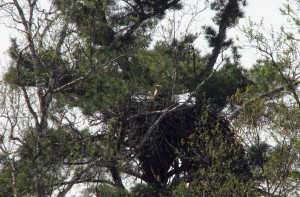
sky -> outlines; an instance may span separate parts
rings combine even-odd
[[[253,21],[257,22],[261,21],[263,19],[265,26],[265,28],[271,30],[269,29],[274,28],[275,31],[280,29],[281,26],[286,26],[287,24],[287,18],[281,15],[279,8],[283,6],[283,4],[287,1],[285,0],[248,0],[248,5],[245,9],[245,18],[240,20],[239,25],[241,28],[244,24],[245,26],[249,20],[250,17]],[[242,60],[241,60],[243,65],[248,68],[254,63],[255,63],[255,60],[259,58],[259,53],[253,49],[246,49],[242,51]],[[240,36],[242,36],[238,30],[237,30],[236,34]]]
[[[266,28],[271,28],[271,24],[274,30],[279,29],[280,25],[286,24],[286,20],[280,13],[279,9],[283,4],[286,0],[248,0],[248,5],[245,9],[245,18],[240,20],[238,26],[241,27],[247,24],[247,20],[250,18],[254,21],[259,22],[263,17],[264,23]],[[0,36],[1,40],[0,49],[0,68],[3,73],[3,70],[9,62],[9,59],[6,51],[8,50],[10,37],[15,37],[13,31],[7,28],[2,24],[0,24]],[[242,57],[242,63],[244,66],[249,68],[254,63],[257,58],[259,58],[259,54],[254,50],[246,49],[242,51],[243,56]],[[242,33],[236,28],[230,32],[230,36],[233,37],[239,36],[241,38],[243,37]],[[207,14],[207,19],[210,20],[210,14]],[[200,17],[205,20],[205,15]],[[198,25],[203,25],[203,21],[201,21],[202,23]],[[198,41],[203,43],[203,40]],[[199,45],[201,48],[201,43]]]
[[[280,7],[282,7],[286,0],[248,0],[248,5],[244,9],[245,17],[239,20],[238,25],[234,28],[229,30],[228,37],[233,38],[237,44],[242,45],[247,44],[247,40],[241,30],[243,27],[248,26],[250,20],[259,23],[262,19],[266,30],[271,30],[272,27],[275,31],[279,31],[280,27],[286,25],[287,21],[285,17],[281,15],[280,11]],[[208,47],[206,41],[204,41],[204,36],[205,35],[201,34],[203,24],[213,24],[212,19],[214,13],[208,9],[201,13],[200,13],[196,20],[193,24],[193,28],[189,28],[193,31],[200,33],[200,37],[195,43],[195,47],[200,50],[201,55],[211,52],[211,48]],[[250,68],[260,56],[257,51],[248,47],[243,49],[240,52],[242,55],[241,61],[243,66],[247,68]],[[184,28],[184,23],[188,23],[189,19],[186,16],[187,20],[180,25]],[[177,20],[181,20],[179,16],[177,16]],[[195,2],[198,0],[188,0]],[[235,40],[239,36],[239,41]],[[200,9],[204,7],[200,5]],[[170,15],[171,19],[174,16]]]
[[[246,18],[250,17],[254,20],[259,20],[263,17],[265,19],[266,23],[276,25],[285,23],[285,21],[281,15],[279,9],[286,1],[287,0],[248,0],[248,4],[246,8],[245,9]]]

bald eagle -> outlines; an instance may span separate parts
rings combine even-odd
[[[154,101],[158,101],[159,99],[158,88],[161,86],[159,85],[154,85],[154,90],[153,99]]]

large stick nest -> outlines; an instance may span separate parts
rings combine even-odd
[[[164,117],[150,134],[149,129],[164,112],[163,110],[171,104],[163,101],[156,101],[148,100],[143,102],[137,101],[133,101],[130,107],[124,109],[122,116],[117,117],[118,121],[116,131],[121,132],[122,142],[140,162],[140,168],[143,174],[143,178],[149,183],[159,185],[165,184],[172,176],[195,171],[201,167],[208,167],[211,163],[210,155],[206,150],[208,141],[204,139],[206,135],[207,140],[212,141],[213,148],[218,148],[222,143],[228,145],[228,151],[224,157],[228,159],[235,158],[235,162],[231,162],[233,171],[238,174],[244,173],[246,165],[244,158],[244,152],[242,146],[236,142],[236,137],[225,117],[219,116],[196,105],[183,105],[177,110],[168,114]],[[147,132],[149,135],[144,144],[140,144],[146,135]]]

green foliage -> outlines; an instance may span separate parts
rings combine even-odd
[[[15,196],[14,193],[14,188],[15,186],[17,190],[20,195],[25,196],[32,194],[32,188],[31,186],[32,180],[31,176],[27,176],[29,175],[29,171],[32,170],[31,165],[30,163],[26,163],[24,166],[23,164],[18,162],[16,166],[20,171],[18,173],[16,185],[13,185],[12,180],[12,171],[11,166],[7,165],[1,169],[0,178],[0,196],[3,197],[11,197]]]
[[[93,196],[110,197],[126,197],[131,196],[128,194],[130,193],[125,190],[121,189],[108,185],[100,185],[92,187],[91,187],[85,190],[84,193],[85,196]]]
[[[212,10],[216,11],[216,15],[213,19],[216,24],[221,28],[219,30],[225,31],[223,30],[227,27],[234,27],[236,23],[236,20],[243,17],[244,16],[244,12],[241,8],[246,5],[247,0],[243,0],[229,1],[224,0],[218,1],[220,0],[214,0],[216,1],[212,1],[210,5]],[[217,31],[214,27],[210,26],[203,26],[205,33],[205,37],[208,41],[210,47],[221,45],[227,47],[231,45],[233,41],[230,39],[226,39],[226,35]]]
[[[78,83],[74,89],[75,90],[70,92],[71,96],[69,95],[65,95],[70,102],[71,106],[78,106],[87,114],[92,114],[93,112],[109,108],[113,106],[125,104],[127,100],[123,98],[128,97],[129,92],[128,88],[128,84],[122,79],[122,75],[115,70],[112,71],[106,71],[100,72],[97,76],[83,82]]]
[[[56,185],[69,176],[77,168],[71,168],[65,169],[64,167],[72,164],[73,163],[81,163],[87,158],[93,159],[98,157],[101,153],[101,148],[96,145],[90,137],[87,131],[83,130],[78,133],[72,132],[62,129],[55,130],[53,129],[48,131],[49,135],[43,137],[35,130],[29,130],[25,132],[24,142],[26,142],[26,146],[21,146],[18,150],[19,159],[14,164],[17,171],[16,174],[17,178],[16,187],[18,191],[22,196],[33,195],[33,190],[36,177],[38,176],[37,173],[41,175],[45,181],[43,186],[46,193],[50,195]],[[7,164],[1,171],[0,176],[1,177],[0,191],[4,194],[0,196],[8,196],[13,194],[12,176],[13,170],[10,165]],[[93,172],[90,176],[94,176]]]
[[[191,134],[187,142],[189,152],[192,153],[187,155],[183,158],[188,158],[191,162],[191,167],[188,169],[192,170],[189,176],[187,176],[185,182],[181,182],[178,186],[174,188],[173,193],[176,196],[195,196],[199,195],[204,196],[225,196],[229,194],[232,196],[248,196],[253,193],[253,186],[250,179],[251,175],[244,154],[243,147],[235,141],[234,133],[226,126],[226,122],[222,122],[221,120],[217,121],[216,127],[214,127],[215,123],[208,114],[203,114],[202,118],[198,125],[198,133]]]
[[[2,169],[0,175],[0,196],[3,197],[11,197],[15,196],[13,194],[12,182],[11,171],[7,169]],[[21,188],[20,190],[22,190]]]
[[[173,190],[172,195],[178,197],[183,197],[206,196],[219,197],[226,196],[231,196],[235,197],[246,196],[244,197],[253,196],[257,196],[261,194],[255,191],[255,186],[248,183],[242,182],[233,175],[227,172],[216,172],[208,171],[200,175],[205,176],[205,179],[201,181],[189,183],[190,184],[183,183],[181,184]],[[227,174],[221,177],[216,175],[218,174]],[[219,179],[226,181],[220,184]]]
[[[72,0],[68,1],[56,1],[55,4],[68,18],[71,22],[76,24],[82,36],[97,45],[110,46],[112,42],[118,46],[122,46],[124,44],[132,44],[137,38],[142,37],[155,25],[154,21],[157,19],[162,19],[166,10],[170,8],[177,9],[181,8],[180,2],[176,0],[171,1],[167,0],[159,1],[148,1],[144,0],[140,1],[131,1],[128,3],[123,4],[117,1],[93,1],[89,0],[85,1],[75,1]],[[135,34],[133,34],[135,30]]]
[[[8,72],[5,73],[4,78],[5,81],[11,84],[16,84],[33,85],[34,83],[34,77],[32,59],[30,55],[31,54],[26,53],[22,54],[19,59],[19,54],[20,50],[16,39],[11,39],[11,45],[9,50],[9,54],[12,59],[16,61],[18,60],[20,65],[18,69],[15,65],[11,65],[8,71]]]
[[[221,110],[226,106],[227,102],[227,98],[235,94],[238,89],[242,92],[246,91],[246,87],[253,83],[246,76],[247,72],[245,69],[238,65],[228,62],[208,80],[206,85],[201,89],[199,97],[198,96],[199,103],[206,99],[210,100],[210,104],[213,109],[217,111]]]
[[[153,188],[151,186],[143,184],[137,184],[132,187],[131,186],[130,192],[131,196],[134,197],[149,197],[153,196]]]
[[[284,77],[280,74],[279,70],[268,62],[264,63],[250,71],[250,76],[254,83],[251,87],[247,88],[247,91],[242,94],[238,93],[234,96],[242,103],[244,103],[243,109],[235,125],[242,129],[245,141],[248,140],[249,147],[246,151],[249,165],[252,173],[252,179],[261,189],[262,194],[283,196],[296,195],[297,191],[292,186],[294,183],[299,181],[299,177],[295,176],[298,172],[299,163],[297,154],[298,150],[297,144],[299,140],[298,133],[299,112],[299,108],[286,93],[289,91],[286,84]],[[287,69],[281,66],[280,70]],[[266,81],[261,79],[265,76]]]
[[[7,82],[21,86],[24,93],[32,89],[37,90],[38,103],[24,97],[31,116],[35,117],[35,128],[22,128],[22,142],[16,150],[19,159],[16,163],[18,178],[17,187],[22,195],[36,195],[41,190],[41,196],[50,195],[55,190],[71,187],[78,183],[86,183],[90,186],[86,191],[86,196],[129,196],[122,183],[123,174],[129,174],[143,180],[148,185],[136,185],[130,193],[134,196],[156,196],[160,195],[195,196],[202,194],[213,196],[223,196],[229,194],[233,196],[252,194],[248,164],[245,160],[243,145],[239,143],[227,120],[218,114],[227,106],[227,97],[233,95],[237,89],[244,91],[251,82],[246,77],[246,71],[239,65],[237,52],[233,64],[228,60],[201,87],[196,96],[196,104],[180,105],[173,96],[193,92],[210,74],[221,51],[229,47],[232,41],[226,38],[226,30],[234,25],[237,19],[243,16],[241,8],[246,1],[212,1],[211,8],[217,12],[214,20],[219,27],[218,32],[211,27],[207,27],[205,32],[214,54],[204,55],[194,49],[193,44],[198,35],[189,34],[179,39],[172,38],[170,42],[158,42],[153,49],[147,49],[150,39],[150,30],[158,19],[162,19],[167,9],[180,9],[181,5],[179,0],[154,0],[125,1],[58,0],[54,3],[58,11],[58,23],[64,22],[69,29],[64,34],[64,29],[54,29],[59,31],[58,38],[66,43],[52,50],[48,45],[34,45],[41,40],[33,40],[32,46],[21,51],[16,40],[12,40],[10,55],[13,61],[5,78]],[[94,133],[89,129],[82,130],[68,117],[67,110],[77,106],[98,130]],[[161,85],[162,100],[157,101],[152,99],[153,85]],[[0,172],[5,184],[11,177],[11,170],[9,166]],[[44,39],[51,44],[60,44],[50,40],[53,35],[49,32],[50,36]],[[41,77],[44,84],[37,86],[36,81]],[[145,99],[132,99],[143,95]],[[179,107],[173,111],[167,111],[175,107]],[[67,54],[60,54],[61,49]],[[26,32],[30,36],[34,32]],[[40,37],[40,31],[35,35]]]
[[[280,75],[280,73],[278,73],[278,69],[274,67],[271,63],[266,60],[264,61],[259,61],[250,69],[248,74],[250,79],[254,82],[254,91],[263,92],[267,92],[275,88],[280,87],[284,85],[284,83]]]

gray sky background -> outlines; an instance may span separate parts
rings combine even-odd
[[[280,26],[286,24],[286,20],[280,13],[279,9],[283,4],[286,0],[248,0],[248,5],[245,10],[246,17],[238,22],[240,27],[246,24],[246,20],[250,18],[254,21],[259,22],[263,17],[264,21],[265,27],[271,29],[271,24],[275,30],[280,28]],[[0,49],[0,68],[3,73],[3,70],[9,62],[9,59],[6,53],[7,48],[9,47],[9,43],[10,37],[15,37],[13,31],[8,29],[2,24],[0,26],[0,36],[1,40]],[[248,49],[244,49],[242,52],[243,56],[242,58],[242,62],[246,67],[250,67],[255,61],[255,59],[259,58],[259,54],[254,50]],[[235,37],[237,34],[241,38],[243,37],[237,28],[231,31],[231,37]],[[198,29],[202,26],[201,20],[199,23],[199,27],[195,24]],[[208,20],[210,18],[210,14],[206,14]],[[203,18],[203,15],[199,16]]]
[[[281,15],[279,8],[282,7],[286,0],[248,0],[248,5],[245,10],[245,18],[241,20],[239,26],[242,26],[247,24],[247,19],[248,21],[250,17],[252,21],[259,22],[262,18],[264,23],[267,30],[274,28],[275,31],[280,29],[281,26],[287,26],[287,18]],[[253,49],[244,49],[242,55],[243,55],[242,60],[243,65],[248,68],[260,57],[258,52]],[[240,33],[237,32],[238,36]]]

